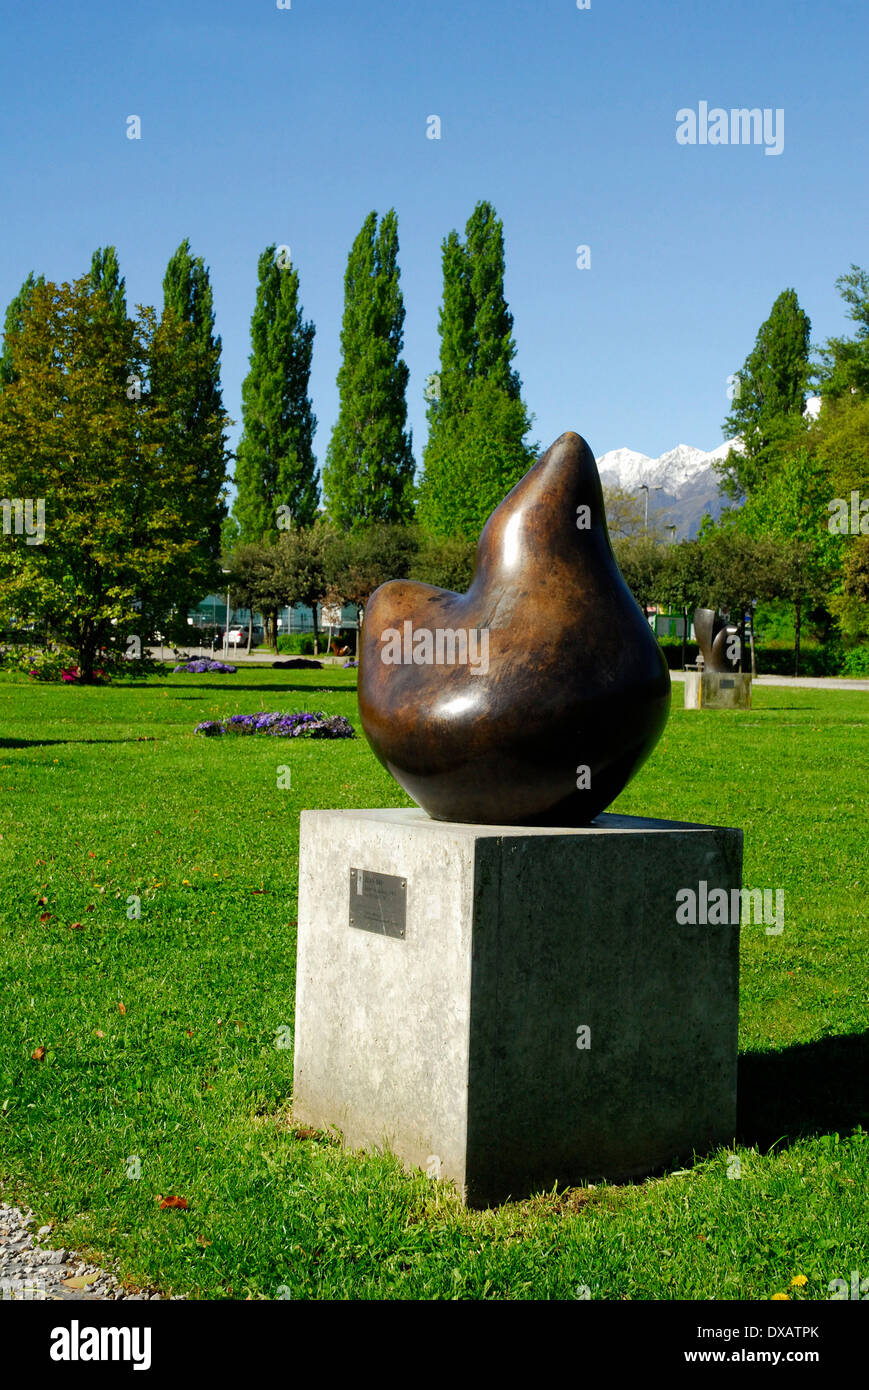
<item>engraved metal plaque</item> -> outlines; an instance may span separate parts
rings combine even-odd
[[[351,868],[350,873],[349,926],[404,940],[406,931],[406,880],[398,876]]]
[[[735,684],[734,679],[721,679],[719,684],[721,689],[730,689],[734,688]]]

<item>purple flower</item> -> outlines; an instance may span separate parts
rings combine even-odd
[[[222,673],[236,673],[237,667],[225,663],[200,658],[176,666],[173,673],[181,672],[195,674],[201,674],[209,672]]]
[[[324,711],[312,712],[276,712],[230,716],[221,721],[206,721],[196,727],[195,732],[208,736],[224,733],[233,733],[241,735],[253,735],[260,733],[271,736],[290,738],[308,737],[313,738],[354,738],[355,734],[351,723],[346,717],[337,715],[327,716]]]

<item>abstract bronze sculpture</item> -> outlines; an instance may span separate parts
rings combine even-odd
[[[741,670],[739,655],[741,648],[737,625],[725,623],[715,610],[706,608],[698,608],[694,615],[694,629],[705,672],[731,673]]]
[[[359,703],[363,728],[376,756],[408,793],[433,819],[494,824],[585,825],[614,800],[657,743],[669,712],[670,680],[664,656],[618,569],[608,538],[600,483],[594,458],[583,438],[568,431],[557,440],[490,516],[478,543],[474,580],[465,596],[405,579],[384,584],[372,595],[366,609],[360,644]]]

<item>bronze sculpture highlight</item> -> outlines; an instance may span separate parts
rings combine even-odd
[[[592,451],[580,436],[570,431],[559,438],[491,514],[478,543],[474,579],[464,596],[403,579],[382,585],[368,600],[361,636],[358,692],[362,726],[376,756],[407,792],[433,819],[494,824],[584,825],[614,800],[657,743],[669,713],[670,679],[664,655],[618,569],[608,537],[600,483]]]

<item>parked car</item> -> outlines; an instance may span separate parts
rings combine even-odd
[[[228,646],[247,646],[248,634],[247,625],[237,625],[230,626],[227,635]],[[261,626],[254,625],[251,634],[251,646],[254,647],[262,643],[264,634]]]

